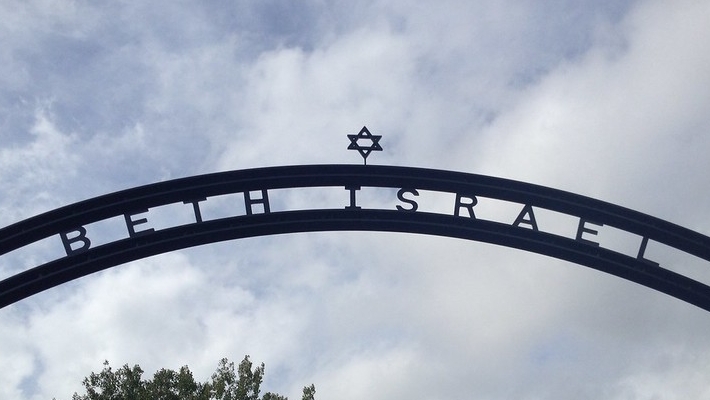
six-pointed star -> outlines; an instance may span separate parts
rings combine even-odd
[[[380,135],[372,135],[364,125],[360,132],[356,135],[351,134],[347,135],[351,142],[347,149],[352,150],[358,150],[358,151],[366,162],[366,159],[372,151],[381,151],[383,150],[379,143],[382,136]],[[359,145],[358,142],[359,139],[368,139],[373,143],[369,146],[365,147]]]

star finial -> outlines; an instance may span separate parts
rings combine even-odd
[[[367,165],[366,159],[372,151],[381,151],[383,150],[379,142],[382,136],[380,135],[372,135],[368,129],[364,125],[358,134],[349,134],[347,135],[351,143],[348,147],[348,150],[357,150],[363,158],[364,162],[364,165]],[[372,141],[370,145],[366,147],[364,147],[358,144],[358,140],[361,139],[368,140]]]

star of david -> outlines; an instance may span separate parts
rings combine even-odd
[[[366,160],[369,155],[372,151],[381,151],[383,150],[379,142],[382,136],[380,135],[372,135],[367,128],[364,126],[357,135],[351,134],[347,135],[351,142],[349,146],[348,145],[348,150],[357,150],[363,158],[366,166]],[[370,140],[371,144],[368,146],[361,146],[357,141],[361,139],[366,140]]]

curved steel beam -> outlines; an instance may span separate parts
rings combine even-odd
[[[183,248],[232,239],[294,232],[351,230],[420,233],[481,241],[539,253],[594,268],[657,290],[710,311],[710,287],[701,283],[648,262],[640,257],[632,257],[579,240],[493,221],[434,213],[346,208],[339,209],[287,211],[237,216],[193,223],[132,236],[49,262],[0,281],[0,308],[65,282],[130,261]],[[316,165],[310,166],[277,167],[225,172],[186,178],[143,186],[102,196],[57,209],[0,229],[0,255],[44,238],[101,220],[158,206],[232,193],[298,187],[372,187],[411,188],[504,200],[572,215],[600,224],[609,225],[670,246],[710,261],[710,238],[701,234],[651,216],[608,203],[563,191],[506,179],[447,171],[389,166]]]

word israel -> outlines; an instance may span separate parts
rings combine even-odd
[[[438,193],[439,203],[444,202],[448,215],[465,219],[474,220],[479,219],[494,220],[490,218],[482,218],[479,212],[482,203],[495,201],[492,199],[458,193]],[[384,201],[376,196],[374,201],[382,203],[367,208],[382,209],[390,209],[405,213],[432,212],[432,210],[420,211],[428,205],[421,203],[424,192],[413,188],[387,188],[392,197]],[[244,205],[243,211],[239,206],[239,212],[230,214],[229,218],[292,211],[289,209],[273,210],[269,189],[252,190],[232,194],[242,198],[235,199]],[[520,229],[527,229],[536,232],[542,231],[538,222],[538,213],[543,213],[545,209],[535,208],[529,204],[516,204],[508,203],[506,206],[515,208],[507,221],[498,221]],[[600,230],[604,225],[581,217],[567,216],[568,220],[573,219],[574,226],[567,228],[572,234],[570,238],[590,246],[600,246],[599,239]],[[151,223],[151,210],[143,209],[121,215],[121,219],[129,238],[135,238],[155,232],[156,228]],[[92,248],[92,239],[85,226],[80,226],[70,230],[58,233],[67,256],[79,254]],[[207,220],[203,214],[203,205],[211,200],[204,198],[184,200],[181,203],[192,219],[188,224],[199,224]],[[340,204],[339,207],[348,210],[359,210],[363,207],[359,202],[361,193],[375,188],[362,188],[358,186],[345,186],[345,190],[349,195],[349,201],[344,198],[346,205]],[[651,264],[658,264],[644,258],[649,239],[641,236],[640,243],[632,256]],[[320,188],[303,188],[315,192]],[[280,195],[286,190],[273,190]],[[429,192],[428,198],[437,198]],[[443,213],[440,206],[436,213]],[[282,209],[284,201],[278,201]],[[387,189],[377,188],[381,191]]]
[[[329,231],[372,231],[435,235],[489,243],[546,255],[602,271],[656,290],[710,311],[710,286],[666,267],[670,262],[666,252],[670,248],[698,258],[689,261],[710,261],[710,237],[664,220],[607,202],[552,188],[490,176],[419,168],[372,165],[301,165],[227,171],[160,182],[99,196],[43,213],[0,229],[0,256],[41,241],[39,254],[55,258],[0,281],[0,308],[66,282],[131,261],[189,247],[256,236]],[[354,148],[366,154],[378,150],[379,138],[364,131],[350,139]]]

